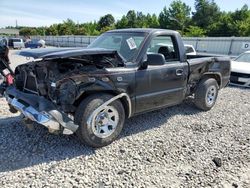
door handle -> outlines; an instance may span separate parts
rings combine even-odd
[[[184,71],[183,69],[177,69],[176,72],[177,77],[178,76],[182,76]]]

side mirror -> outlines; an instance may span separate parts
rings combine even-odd
[[[164,65],[165,63],[165,57],[161,54],[148,54],[147,57],[147,65],[156,66]]]

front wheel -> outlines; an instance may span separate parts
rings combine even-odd
[[[104,94],[97,94],[99,95],[94,95],[86,98],[79,106],[76,112],[75,117],[75,121],[79,126],[79,127],[76,133],[79,139],[83,142],[92,147],[102,147],[107,145],[113,142],[119,135],[122,130],[124,124],[125,118],[125,112],[122,104],[119,99],[115,101],[103,108],[96,111],[97,108],[107,101],[113,97],[112,95]]]
[[[218,84],[216,80],[212,78],[207,78],[209,79],[204,79],[200,81],[195,92],[195,97],[194,102],[196,106],[197,107],[202,110],[207,111],[211,109],[215,104],[217,99],[219,87],[218,88]]]

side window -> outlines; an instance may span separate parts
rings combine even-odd
[[[153,38],[149,47],[147,51],[149,53],[155,53],[162,54],[165,58],[166,62],[178,61],[179,58],[178,57],[177,47],[175,42],[171,36],[157,36]]]

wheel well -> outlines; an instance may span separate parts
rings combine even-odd
[[[74,103],[74,106],[77,107],[78,107],[83,100],[92,95],[97,93],[97,92],[95,91],[86,91],[88,92],[84,92]],[[122,97],[122,98],[116,100],[120,100],[124,108],[125,114],[127,118],[129,115],[129,105],[127,100],[126,97]],[[119,94],[113,91],[101,91],[100,93],[99,91],[98,94],[108,94],[114,96],[118,95]]]
[[[209,74],[204,74],[201,78],[200,80],[211,78],[214,78],[217,82],[220,89],[221,86],[221,76],[218,74],[210,73],[212,74],[207,73]]]

